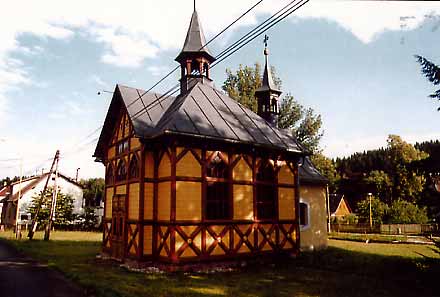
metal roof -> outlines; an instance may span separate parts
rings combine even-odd
[[[311,161],[309,157],[305,157],[303,162],[301,166],[299,166],[299,179],[301,184],[306,183],[322,184],[324,185],[328,183],[328,179],[323,176],[316,168]]]
[[[194,10],[191,19],[190,23],[184,44],[182,50],[176,58],[176,62],[177,61],[189,54],[196,53],[203,53],[211,62],[215,60],[211,53],[206,45],[206,40],[203,31],[202,27],[199,21],[198,15],[196,10]]]
[[[182,135],[250,145],[305,155],[305,150],[288,131],[276,128],[252,111],[213,87],[209,84],[199,82],[185,94],[177,97],[163,96],[153,93],[145,94],[143,90],[117,85],[94,156],[100,158],[104,156],[104,146],[111,138],[118,112],[123,104],[127,111],[133,125],[136,136],[145,139],[150,139],[165,135]]]

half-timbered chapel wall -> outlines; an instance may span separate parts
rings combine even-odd
[[[105,194],[104,221],[104,248],[112,249],[112,238],[117,236],[124,242],[121,248],[123,254],[127,253],[130,255],[135,256],[139,254],[139,231],[141,218],[140,213],[141,191],[143,187],[141,176],[141,172],[143,159],[142,150],[142,145],[139,139],[134,137],[133,128],[129,119],[125,112],[121,112],[114,130],[113,135],[108,145],[106,158],[104,162],[106,166],[106,176],[105,181],[106,185]],[[116,211],[122,217],[117,220],[115,218]]]

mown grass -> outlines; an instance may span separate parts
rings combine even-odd
[[[329,239],[339,239],[343,240],[363,242],[367,241],[378,243],[397,243],[395,242],[404,243],[414,243],[415,240],[427,242],[431,241],[429,239],[423,236],[419,236],[397,235],[375,234],[367,234],[349,233],[345,233],[333,232],[329,234]]]
[[[83,234],[75,232],[54,232],[50,243],[39,240],[8,241],[20,250],[41,261],[47,262],[87,289],[90,294],[101,296],[196,296],[235,296],[246,297],[271,296],[438,296],[436,284],[440,269],[440,250],[434,246],[415,245],[369,244],[347,241],[329,240],[330,247],[326,250],[319,252],[303,253],[295,259],[289,259],[270,265],[253,264],[234,272],[226,272],[211,274],[183,273],[149,274],[130,272],[122,268],[118,264],[98,261],[95,257],[100,248],[100,234]],[[1,237],[6,238],[5,233],[0,233]]]

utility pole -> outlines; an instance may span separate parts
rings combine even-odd
[[[75,181],[78,182],[79,174],[79,172],[80,168],[77,168],[76,171],[76,177]]]
[[[47,177],[42,193],[41,191],[40,199],[34,218],[32,218],[32,222],[31,227],[29,230],[28,236],[31,241],[33,237],[33,236],[36,231],[38,223],[37,219],[43,202],[45,197],[46,192],[50,177],[53,172],[53,170],[55,163],[59,156],[59,150],[57,150],[55,155],[50,169]]]
[[[373,225],[372,216],[372,193],[369,193],[367,194],[369,198],[369,217],[370,229],[372,229],[372,223]]]
[[[329,190],[328,183],[326,186],[326,199],[327,209],[328,225],[328,231],[330,234],[331,230],[331,220],[330,211]]]
[[[56,204],[57,200],[58,189],[57,185],[58,171],[59,155],[59,151],[57,151],[55,163],[55,173],[54,184],[52,193],[52,197],[50,213],[49,220],[46,226],[44,238],[45,241],[48,241],[50,238],[50,233],[52,229],[55,215]]]
[[[20,160],[20,175],[19,186],[17,202],[16,209],[15,231],[16,235],[16,239],[21,239],[21,227],[19,223],[20,217],[20,203],[22,188],[23,168],[23,161],[21,157]]]

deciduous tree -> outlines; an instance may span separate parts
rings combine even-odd
[[[278,120],[279,129],[289,129],[296,138],[311,152],[317,152],[319,147],[319,142],[323,135],[321,128],[322,124],[321,116],[315,113],[313,109],[302,106],[291,94],[287,93],[281,100],[280,105],[280,112]],[[255,97],[255,90],[262,85],[262,81],[261,66],[257,63],[253,66],[246,66],[240,65],[238,69],[234,72],[228,68],[226,71],[226,79],[222,87],[228,94],[228,95],[255,112],[257,111],[257,101]],[[275,68],[271,67],[272,76],[277,87],[281,90],[282,81],[276,74]]]

